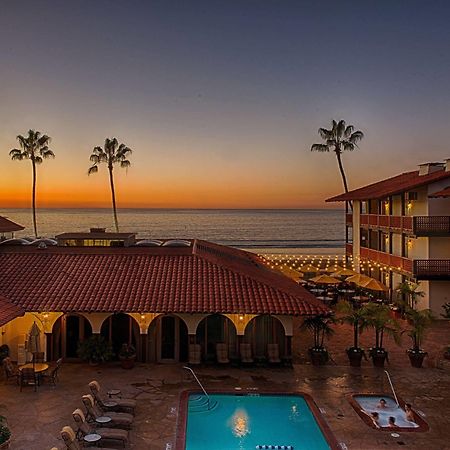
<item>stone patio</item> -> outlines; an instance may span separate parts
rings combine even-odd
[[[295,365],[293,369],[283,368],[253,368],[249,369],[202,367],[196,371],[207,388],[233,388],[238,386],[243,389],[266,388],[305,392],[311,394],[319,407],[325,411],[325,417],[338,442],[344,442],[348,449],[368,450],[396,448],[400,446],[411,449],[443,450],[450,449],[449,429],[450,419],[450,368],[446,364],[443,369],[426,368],[422,369],[392,368],[390,372],[399,395],[406,401],[410,401],[415,409],[424,412],[431,431],[423,433],[401,433],[399,438],[393,438],[390,433],[372,429],[365,425],[349,404],[347,395],[354,392],[389,392],[389,387],[382,370],[366,367],[359,369],[342,366],[313,367],[306,365]],[[179,395],[182,390],[196,387],[189,374],[179,365],[162,365],[138,364],[134,369],[126,371],[114,364],[95,367],[83,364],[64,363],[60,383],[55,387],[43,385],[35,393],[33,388],[26,388],[20,393],[17,385],[1,382],[0,387],[0,415],[6,415],[13,433],[12,450],[44,450],[54,447],[65,448],[58,433],[64,425],[74,425],[71,413],[77,407],[81,407],[81,395],[88,393],[87,382],[96,378],[104,389],[119,388],[125,397],[135,398],[138,402],[135,421],[131,433],[131,448],[135,450],[165,450],[174,449]]]

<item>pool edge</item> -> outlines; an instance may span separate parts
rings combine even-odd
[[[239,393],[243,395],[254,394],[268,395],[291,396],[300,396],[304,398],[325,439],[331,450],[341,450],[341,447],[326,420],[311,395],[300,391],[258,390],[249,392],[243,391],[216,389],[209,389],[208,392],[214,394],[235,395]],[[176,427],[176,437],[174,450],[185,450],[186,432],[188,405],[188,399],[190,394],[202,394],[203,392],[198,389],[185,389],[180,394],[178,412],[178,417]]]

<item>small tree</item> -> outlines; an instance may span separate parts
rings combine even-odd
[[[419,298],[426,296],[423,291],[419,291],[419,284],[414,283],[406,281],[397,286],[396,293],[401,297],[398,302],[397,302],[404,312],[409,308],[415,309],[417,305]]]
[[[332,317],[323,315],[317,315],[315,316],[306,317],[301,327],[302,328],[306,329],[312,333],[314,342],[313,349],[324,349],[324,343],[325,337],[331,336],[334,332],[330,325],[335,322]]]
[[[411,350],[414,352],[422,352],[422,345],[425,334],[426,329],[430,327],[434,319],[432,312],[428,309],[418,311],[413,309],[409,309],[406,314],[410,325],[411,326],[409,330],[407,330],[407,335],[411,338],[412,342],[412,346]]]
[[[363,330],[368,326],[367,317],[363,308],[359,307],[356,307],[351,303],[347,301],[340,301],[337,306],[337,311],[344,314],[338,318],[341,323],[345,323],[353,327],[353,349],[359,349],[359,337]]]

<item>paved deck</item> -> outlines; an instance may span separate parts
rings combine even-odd
[[[431,431],[423,433],[401,433],[399,438],[390,437],[390,433],[371,429],[362,422],[348,402],[346,396],[354,392],[388,392],[388,385],[381,369],[367,368],[357,369],[344,366],[329,366],[317,368],[305,365],[297,365],[292,369],[281,369],[256,368],[250,369],[202,367],[197,370],[206,387],[222,388],[266,388],[299,391],[311,394],[320,408],[324,408],[326,419],[339,442],[344,442],[349,449],[368,450],[399,448],[437,450],[450,449],[449,431],[450,417],[450,367],[446,366],[442,369],[427,368],[423,369],[393,368],[391,374],[400,396],[413,404],[414,408],[424,412]],[[17,385],[0,382],[0,415],[7,416],[13,435],[12,450],[42,450],[57,447],[61,450],[65,447],[58,434],[63,425],[73,425],[71,413],[75,408],[81,406],[81,395],[89,392],[87,382],[96,378],[104,388],[120,388],[126,397],[136,398],[138,403],[135,421],[131,435],[131,448],[135,450],[165,450],[174,447],[179,394],[182,390],[195,387],[188,373],[178,365],[162,365],[138,364],[134,369],[126,371],[115,365],[93,367],[83,364],[67,364],[63,366],[60,383],[55,387],[43,386],[35,393],[32,388],[26,388],[20,393]]]

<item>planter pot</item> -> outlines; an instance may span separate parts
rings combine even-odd
[[[427,355],[427,352],[422,351],[408,350],[407,352],[410,360],[411,366],[417,368],[421,368],[423,364],[424,359]]]
[[[124,369],[131,369],[134,367],[135,363],[135,357],[131,357],[133,358],[120,358],[121,366]]]
[[[9,439],[1,444],[0,445],[0,450],[4,450],[9,449],[10,445],[10,439]]]
[[[374,367],[384,368],[384,365],[388,355],[388,352],[384,350],[380,349],[371,349],[370,354]]]
[[[361,367],[361,362],[364,355],[364,350],[360,348],[353,348],[353,347],[346,350],[347,355],[349,360],[350,366],[355,367]]]
[[[450,352],[444,352],[444,358],[448,360],[450,360]]]
[[[312,364],[316,366],[323,365],[327,363],[329,358],[328,353],[326,349],[321,349],[311,348],[309,349],[309,353],[311,360]]]

